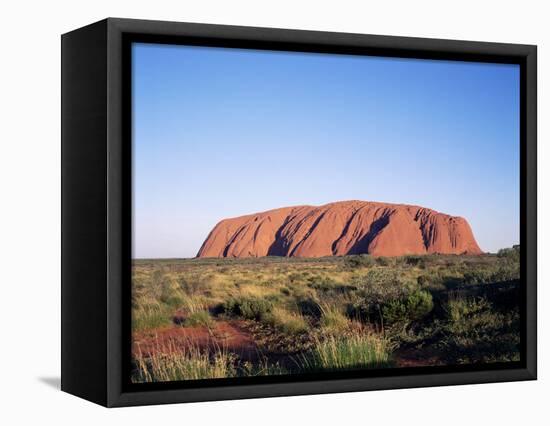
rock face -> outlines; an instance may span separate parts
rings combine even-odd
[[[422,207],[406,205],[359,201],[342,201],[319,206],[304,206],[286,207],[220,221],[209,234],[196,257],[255,257],[268,256],[311,257],[334,256],[353,254],[369,254],[375,256],[398,256],[408,254],[478,254],[482,253],[466,220],[460,217],[450,216]]]

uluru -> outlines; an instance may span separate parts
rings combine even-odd
[[[200,248],[197,257],[232,257],[237,258],[270,256],[311,257],[338,256],[356,254],[369,254],[375,256],[391,256],[431,254],[482,254],[466,218],[441,213],[431,209],[417,206],[352,200],[336,202],[318,206],[301,206],[285,207],[233,218],[223,219],[213,228]]]

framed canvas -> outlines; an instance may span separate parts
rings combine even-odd
[[[510,381],[536,379],[536,46],[136,20],[110,18],[62,35],[62,390],[106,406],[121,406]]]

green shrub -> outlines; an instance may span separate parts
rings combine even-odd
[[[384,325],[387,325],[399,323],[408,323],[408,314],[407,307],[404,301],[399,299],[397,300],[392,300],[382,306],[382,316],[384,321]]]
[[[369,270],[367,274],[361,277],[357,278],[355,284],[359,290],[358,294],[363,300],[361,303],[368,305],[380,305],[388,301],[402,298],[412,288],[417,286],[416,281],[407,280],[403,280],[395,269],[377,267]]]
[[[420,287],[433,290],[444,290],[446,287],[446,278],[442,277],[441,273],[433,268],[429,268],[421,275],[417,276],[417,283]]]
[[[372,323],[383,327],[396,324],[406,327],[412,322],[421,320],[433,310],[434,305],[432,296],[430,292],[423,290],[415,290],[407,294],[402,294],[395,297],[379,298],[381,297],[371,299],[367,298],[352,304],[348,304],[346,312],[348,317],[366,322]]]
[[[511,248],[507,248],[501,249],[497,252],[497,256],[500,258],[508,260],[510,262],[519,262],[520,258],[520,247],[521,246],[517,245]]]
[[[491,279],[492,282],[499,282],[504,281],[519,280],[520,277],[519,262],[515,264],[504,265],[499,268],[492,274]]]
[[[477,319],[481,313],[490,309],[491,305],[485,298],[467,298],[457,297],[449,300],[446,309],[447,317],[449,321],[449,325],[453,332],[460,332],[462,327],[465,326],[469,327],[468,321]]]
[[[496,311],[486,298],[457,298],[449,300],[446,308],[447,320],[444,326],[444,333],[437,345],[442,349],[448,362],[457,363],[513,361],[519,360],[519,312],[517,308],[504,313]]]
[[[382,286],[391,286],[396,284],[400,285],[400,281],[398,276],[397,271],[387,268],[373,268],[365,275],[364,279],[366,285],[376,288]]]
[[[261,320],[266,315],[272,312],[273,308],[273,303],[265,298],[240,297],[238,298],[233,298],[224,303],[224,311],[229,314],[252,320]]]
[[[417,321],[421,319],[427,315],[432,311],[434,306],[432,297],[431,293],[427,291],[420,290],[412,293],[408,296],[405,301],[407,308],[409,319],[413,321]]]
[[[382,314],[386,325],[398,323],[407,324],[413,321],[418,321],[432,311],[433,307],[433,302],[432,295],[426,291],[419,290],[413,292],[404,298],[403,299],[393,300],[383,305],[382,310]]]

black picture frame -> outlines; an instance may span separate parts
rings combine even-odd
[[[108,407],[247,398],[498,382],[536,379],[537,237],[537,46],[525,45],[384,36],[108,18],[62,36],[62,380],[62,390]],[[131,129],[130,44],[135,41],[146,42],[275,50],[486,62],[514,63],[520,65],[520,152],[521,338],[521,361],[512,363],[445,367],[420,367],[364,372],[345,372],[329,374],[144,384],[129,383],[130,327],[131,194]]]

